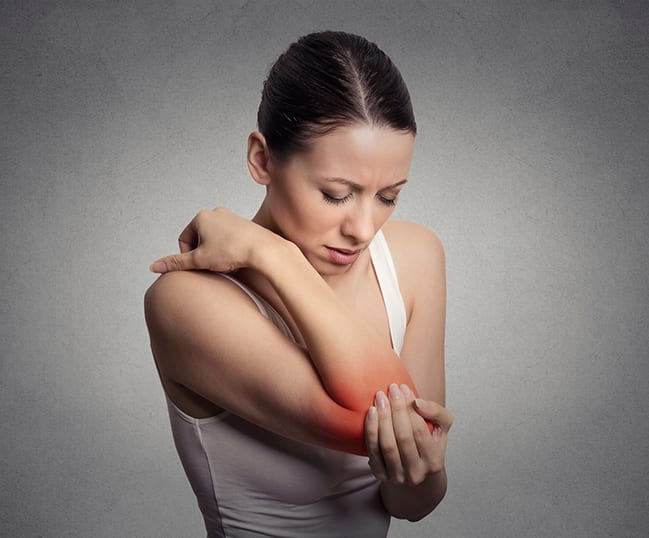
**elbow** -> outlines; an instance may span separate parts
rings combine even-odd
[[[320,427],[320,435],[322,436],[324,445],[335,450],[362,456],[367,456],[367,450],[364,435],[364,431],[363,427],[364,421],[364,417],[355,416],[350,419],[346,419],[341,416],[337,419],[328,421],[328,423]],[[360,420],[361,427],[356,426]]]
[[[333,399],[320,404],[316,409],[311,409],[312,417],[309,422],[314,425],[320,445],[336,450],[363,456],[367,456],[364,428],[366,413],[348,409],[337,404]]]
[[[361,412],[364,416],[368,408],[373,405],[375,396],[378,391],[387,391],[390,384],[394,383],[398,385],[405,384],[416,393],[415,384],[407,371],[396,355],[391,353],[388,357],[373,360],[372,363],[383,364],[382,368],[374,369],[366,366],[367,361],[363,361],[363,367],[355,371],[346,371],[344,376],[331,376],[329,382],[323,382],[330,397],[341,406],[354,411]]]

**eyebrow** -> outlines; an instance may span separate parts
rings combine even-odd
[[[340,183],[350,187],[356,190],[363,190],[363,186],[350,180],[345,178],[335,177],[327,178],[326,179],[327,182],[331,182]],[[391,185],[385,187],[380,190],[385,190],[397,187],[407,183],[408,179],[403,179]]]

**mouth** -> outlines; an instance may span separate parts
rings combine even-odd
[[[338,248],[331,247],[327,246],[331,260],[336,264],[341,265],[351,265],[357,259],[361,252],[361,249],[354,250]]]

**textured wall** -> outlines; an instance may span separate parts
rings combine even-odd
[[[174,250],[177,233],[198,209],[223,204],[250,217],[264,193],[248,177],[244,162],[245,137],[252,128],[264,71],[284,46],[303,33],[326,28],[354,31],[378,42],[400,66],[413,95],[420,131],[412,174],[397,215],[427,224],[443,238],[448,255],[448,404],[456,417],[448,454],[450,493],[436,512],[418,524],[394,523],[391,537],[643,536],[649,526],[649,433],[647,428],[649,315],[649,141],[649,3],[641,1],[300,2],[5,1],[0,4],[2,66],[0,74],[0,221],[2,225],[0,354],[0,535],[10,537],[178,537],[204,534],[195,503],[175,455],[143,321],[142,294],[153,278],[146,270],[151,260]]]

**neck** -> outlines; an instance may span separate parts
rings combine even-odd
[[[254,216],[251,220],[255,223],[274,232],[275,233],[283,237],[278,227],[267,206],[265,198],[264,200]]]

